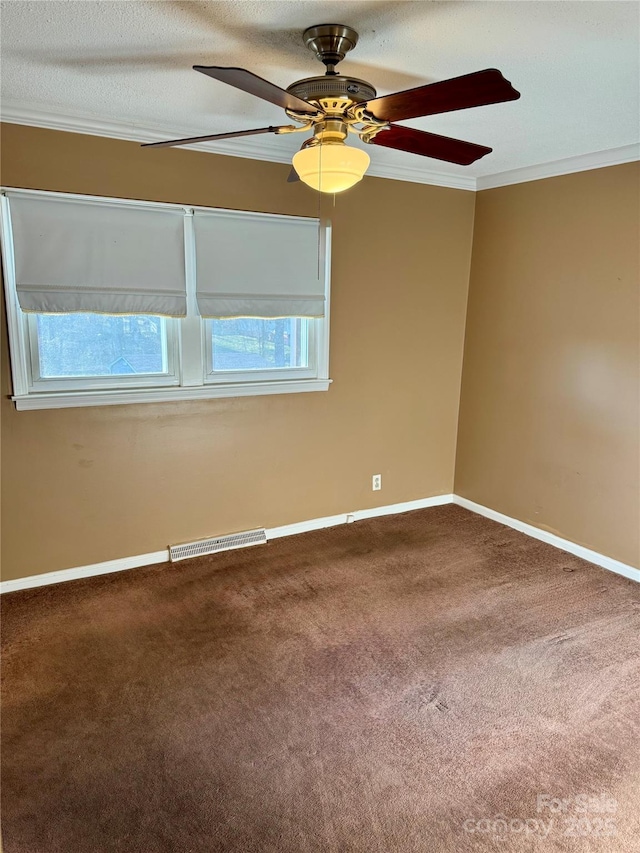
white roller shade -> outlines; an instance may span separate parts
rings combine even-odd
[[[177,209],[130,205],[72,198],[8,193],[13,234],[17,294],[20,306],[25,311],[49,313],[91,312],[113,314],[154,314],[172,316],[186,316],[183,210]]]
[[[196,258],[197,301],[200,314],[205,317],[222,318],[245,316],[270,318],[290,316],[321,317],[325,312],[325,287],[323,266],[318,264],[318,220],[227,211],[207,212],[195,210],[194,215]]]

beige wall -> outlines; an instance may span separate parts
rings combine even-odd
[[[163,549],[170,543],[262,525],[269,526],[452,491],[457,431],[456,493],[631,564],[639,565],[638,232],[638,163],[473,193],[371,178],[350,192],[323,203],[334,221],[331,364],[330,392],[226,400],[17,413],[11,403],[5,334],[2,347],[2,416],[3,578],[8,579]],[[301,185],[286,184],[287,166],[178,150],[146,151],[131,143],[4,124],[2,142],[3,185],[315,216],[319,197]],[[459,429],[457,420],[472,233],[473,251]],[[383,473],[383,491],[371,493],[371,473]]]
[[[477,199],[461,403],[455,487],[458,494],[635,566],[639,565],[640,512],[639,507],[639,387],[638,360],[639,164],[635,163],[480,192]]]
[[[3,577],[7,579],[159,550],[171,543],[263,525],[269,527],[320,516],[452,492],[456,430],[474,206],[473,193],[368,177],[355,189],[337,198],[331,213],[334,225],[331,349],[332,388],[327,392],[212,401],[17,412],[9,400],[6,338],[3,346],[2,401]],[[2,140],[2,183],[11,186],[305,215],[316,215],[319,196],[301,185],[286,184],[287,166],[181,150],[144,151],[133,143],[4,124]],[[371,493],[371,474],[383,473],[383,491]]]

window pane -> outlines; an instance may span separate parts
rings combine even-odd
[[[303,367],[308,367],[308,349],[309,319],[291,317],[282,319],[239,318],[210,321],[210,330],[212,338],[213,369],[217,371],[234,370],[256,370]]]
[[[117,316],[94,314],[72,314],[60,315],[38,314],[37,319],[38,347],[41,378],[165,373],[167,369],[165,338],[165,321],[162,317],[137,315],[127,316]]]

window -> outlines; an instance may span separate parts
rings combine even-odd
[[[328,389],[328,314],[329,226],[320,229],[318,220],[27,191],[6,189],[2,197],[2,244],[14,392],[13,399],[19,409],[47,408],[323,390]]]
[[[234,375],[250,372],[254,378],[266,372],[276,372],[281,378],[288,376],[300,378],[313,376],[316,372],[313,322],[306,318],[287,317],[270,319],[258,318],[238,318],[206,321],[208,381],[229,381]]]
[[[150,315],[119,316],[87,313],[83,314],[28,314],[26,319],[31,379],[31,387],[36,391],[80,390],[87,387],[100,388],[140,387],[178,383],[175,361],[175,329],[170,318]]]

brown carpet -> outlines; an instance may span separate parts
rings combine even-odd
[[[489,851],[638,851],[640,847],[640,586],[453,505],[277,540],[264,546],[3,596],[3,840],[5,853],[213,853],[373,853]]]

